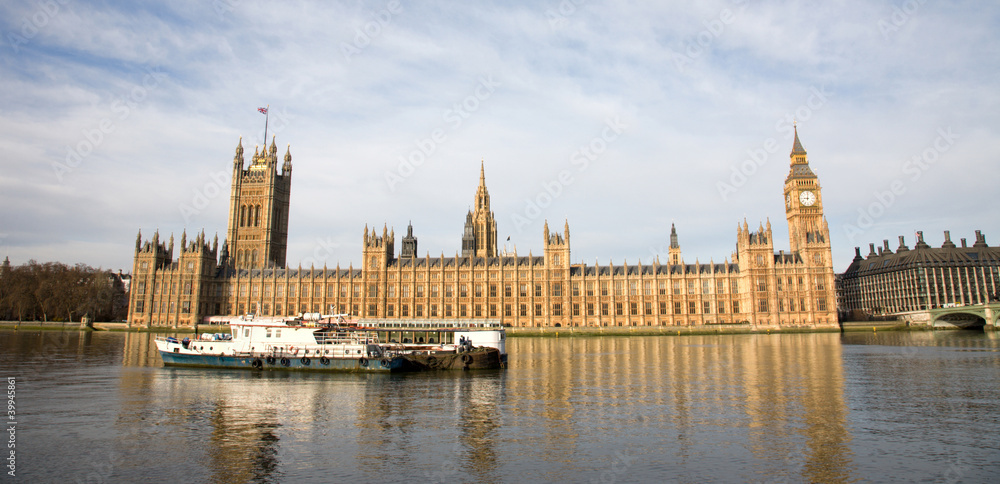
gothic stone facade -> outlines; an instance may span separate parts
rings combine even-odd
[[[510,326],[682,326],[732,324],[771,327],[835,328],[837,324],[831,252],[819,181],[811,170],[796,131],[784,193],[791,250],[775,252],[770,222],[753,229],[745,221],[737,227],[737,251],[720,263],[685,263],[675,229],[671,229],[668,260],[650,263],[593,265],[571,262],[569,223],[553,232],[545,222],[542,255],[498,254],[496,221],[492,212],[482,166],[473,208],[466,216],[461,252],[452,257],[419,256],[411,225],[396,256],[394,230],[365,228],[362,238],[362,267],[288,268],[285,261],[292,156],[286,152],[281,173],[277,172],[277,153],[273,142],[244,169],[242,143],[236,148],[228,236],[221,247],[216,239],[209,245],[203,232],[190,242],[184,234],[175,260],[173,238],[164,244],[156,233],[149,242],[137,237],[129,322],[136,325],[185,326],[207,321],[209,317],[253,313],[264,315],[291,315],[307,312],[334,312],[374,318],[431,319],[495,318]]]

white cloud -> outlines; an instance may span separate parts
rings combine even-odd
[[[0,188],[2,248],[17,264],[30,258],[129,268],[135,231],[225,233],[227,196],[219,197],[186,223],[178,210],[219,171],[228,173],[239,134],[248,151],[261,142],[264,118],[255,109],[270,103],[278,146],[290,145],[295,163],[288,264],[311,258],[318,239],[339,241],[326,259],[330,266],[358,261],[364,223],[392,225],[400,234],[411,219],[423,253],[452,255],[459,249],[464,214],[474,196],[482,158],[502,239],[509,233],[521,252],[540,252],[542,220],[559,227],[569,217],[575,261],[648,261],[668,237],[670,221],[676,222],[686,257],[719,261],[731,255],[737,222],[771,219],[779,250],[786,244],[781,193],[791,141],[777,124],[798,110],[801,138],[822,181],[838,270],[849,264],[854,246],[924,230],[929,236],[950,229],[955,240],[981,228],[994,245],[1000,236],[997,209],[966,193],[988,193],[996,176],[998,41],[994,5],[926,3],[885,36],[878,21],[892,18],[894,5],[847,1],[819,4],[737,2],[632,4],[588,2],[555,17],[560,2],[479,5],[401,2],[399,11],[386,16],[384,3],[222,2],[132,4],[73,2],[54,15],[25,43],[0,49],[0,149]],[[882,216],[852,241],[843,232],[876,193],[902,177],[902,164],[933,142],[937,129],[951,126],[962,138]],[[628,118],[628,128],[530,225],[518,232],[511,220],[561,169],[574,169],[569,157],[599,134],[606,117]],[[721,200],[715,185],[769,137],[780,147],[731,199]],[[403,184],[390,191],[383,177],[437,128],[448,137]],[[106,120],[114,126],[80,163],[60,180],[52,169]],[[8,40],[36,10],[27,2],[0,6],[0,29]],[[470,98],[484,75],[500,85],[457,125],[447,113]],[[800,109],[817,87],[834,94],[804,119]],[[164,74],[150,87],[150,70]],[[345,44],[358,51],[345,57]]]

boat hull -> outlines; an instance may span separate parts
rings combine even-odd
[[[384,372],[403,371],[404,362],[402,357],[397,357],[377,359],[357,358],[268,357],[264,356],[239,356],[192,354],[175,353],[160,351],[161,357],[165,366],[182,367],[243,369],[262,371],[274,370],[291,371],[334,372]]]
[[[497,348],[479,347],[472,350],[460,353],[452,352],[426,352],[403,355],[401,368],[395,371],[413,372],[422,371],[471,370],[492,370],[506,368],[506,359]]]

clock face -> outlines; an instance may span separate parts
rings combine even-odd
[[[810,191],[804,191],[800,193],[799,198],[800,203],[805,206],[811,206],[815,204],[817,199],[815,194]]]

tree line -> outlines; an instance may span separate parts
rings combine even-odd
[[[125,282],[120,274],[82,264],[72,266],[57,262],[40,263],[31,260],[21,266],[11,266],[6,263],[0,270],[0,320],[33,321],[80,321],[85,315],[95,321],[114,321],[126,319],[128,307],[128,296]]]

